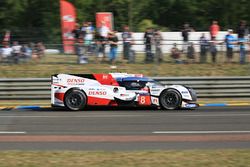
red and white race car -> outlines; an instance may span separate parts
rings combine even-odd
[[[191,88],[180,85],[173,85],[165,86],[149,78],[145,77],[141,74],[113,73],[107,74],[57,74],[52,76],[51,89],[51,102],[52,106],[56,106],[65,107],[72,111],[83,110],[87,106],[157,106],[166,109],[195,108],[199,106],[196,102],[197,98],[195,91]]]

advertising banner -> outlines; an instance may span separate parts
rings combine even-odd
[[[105,24],[110,30],[113,30],[113,14],[110,12],[99,12],[97,13],[96,14],[96,27],[99,28],[103,25],[101,24]]]
[[[72,33],[73,29],[74,30],[76,22],[76,11],[74,6],[70,3],[65,0],[60,0],[60,6],[61,24],[62,38],[64,53],[74,53],[74,37]]]

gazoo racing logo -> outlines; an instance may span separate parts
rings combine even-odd
[[[92,95],[97,96],[95,95],[103,96],[107,95],[107,92],[105,91],[90,91],[89,90],[88,95]]]
[[[70,85],[83,85],[85,80],[86,79],[78,78],[71,78],[67,79],[67,84]]]

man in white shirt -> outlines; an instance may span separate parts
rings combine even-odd
[[[18,64],[19,60],[19,57],[21,53],[21,47],[23,46],[19,45],[20,44],[16,41],[14,42],[13,43],[12,49],[13,51],[12,50],[13,59],[15,64]]]
[[[102,43],[102,48],[101,49],[103,53],[102,52],[103,57],[103,61],[104,60],[106,56],[105,55],[105,45],[107,41],[108,35],[108,34],[110,31],[110,29],[106,26],[104,21],[102,21],[102,24],[100,28],[99,27],[99,31],[100,37],[101,37],[103,42]]]
[[[5,46],[3,47],[5,48],[1,48],[0,51],[0,61],[3,59],[7,59],[11,57],[12,52],[12,48],[7,45]]]
[[[110,31],[110,30],[105,24],[105,22],[102,22],[102,24],[99,30],[100,35],[105,38],[107,38],[108,34]]]

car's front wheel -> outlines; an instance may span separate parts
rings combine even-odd
[[[169,90],[165,90],[161,93],[160,98],[160,104],[163,109],[172,110],[180,108],[182,100],[180,93],[177,90],[173,89],[167,89]]]
[[[86,107],[87,100],[86,96],[83,91],[77,89],[73,89],[71,90],[67,93],[66,94],[64,99],[64,103],[66,107],[70,110],[74,111],[78,111],[84,109],[85,105]]]

